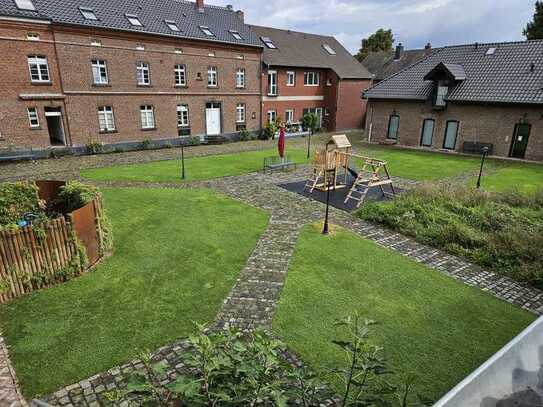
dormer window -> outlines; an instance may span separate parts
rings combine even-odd
[[[237,40],[243,40],[243,39],[239,33],[239,32],[234,30],[230,30],[230,34]]]
[[[213,32],[211,31],[209,27],[205,26],[199,26],[200,30],[207,36],[208,36],[212,37],[215,36]]]
[[[269,37],[261,37],[262,42],[265,44],[267,48],[272,49],[277,49],[276,45],[273,42]]]
[[[434,102],[434,106],[439,107],[444,107],[446,106],[446,102],[445,98],[446,98],[448,94],[449,88],[447,85],[442,84],[438,84],[437,88],[436,97]]]
[[[98,20],[95,13],[93,9],[89,8],[80,7],[79,9],[81,13],[86,20]]]
[[[171,30],[175,32],[179,32],[180,30],[176,22],[174,21],[169,20],[165,20],[165,23],[170,29]]]
[[[330,55],[336,55],[336,53],[334,49],[329,45],[327,44],[323,44],[322,46],[326,52]]]
[[[132,26],[143,26],[137,15],[127,14],[125,14],[126,17]]]
[[[30,0],[15,0],[16,7],[21,10],[34,11],[36,11],[36,9],[32,1]]]

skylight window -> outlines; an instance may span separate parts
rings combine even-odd
[[[272,49],[277,49],[276,45],[273,42],[269,37],[261,37],[262,42],[265,44],[267,48]]]
[[[15,5],[16,3],[17,8],[23,10],[36,11],[36,9],[32,1],[33,0],[15,0]]]
[[[131,25],[136,26],[143,26],[137,15],[125,14],[126,18],[127,18]]]
[[[175,32],[179,32],[180,30],[180,29],[176,22],[171,20],[165,20],[166,25],[170,28],[170,30],[174,31]]]
[[[209,27],[205,26],[199,26],[200,30],[207,36],[214,36],[214,34],[210,29]]]
[[[238,31],[234,30],[230,30],[230,34],[237,40],[243,40],[242,36],[240,35]]]
[[[79,9],[85,19],[90,20],[97,20],[97,18],[93,9],[80,7],[80,9]]]
[[[336,53],[334,49],[330,46],[327,44],[323,44],[322,46],[327,53],[331,55],[336,55]]]
[[[495,53],[496,49],[495,47],[491,47],[486,51],[486,55],[493,55]]]

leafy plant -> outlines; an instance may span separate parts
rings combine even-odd
[[[84,206],[95,199],[100,197],[100,192],[96,187],[76,181],[70,181],[60,188],[56,201],[64,213],[68,213],[78,209]]]
[[[246,141],[250,140],[252,135],[251,134],[247,129],[242,129],[239,133],[239,137],[240,141]]]
[[[103,143],[93,140],[92,140],[87,143],[86,147],[89,154],[93,155],[102,154],[104,151],[104,147]]]
[[[152,143],[152,140],[148,138],[147,138],[143,140],[142,140],[141,144],[141,148],[145,150],[150,148]]]
[[[0,229],[16,226],[18,221],[22,218],[25,213],[31,212],[43,218],[45,217],[45,202],[38,197],[38,188],[34,183],[24,182],[7,182],[0,184]]]
[[[195,136],[189,136],[187,139],[188,143],[187,144],[192,146],[196,146],[201,144],[201,140],[199,137]]]
[[[274,138],[276,133],[278,130],[277,122],[268,122],[266,125],[262,134],[263,135],[263,139],[267,140],[272,139]]]
[[[304,129],[311,131],[311,135],[312,133],[313,135],[318,128],[319,119],[318,116],[314,113],[308,113],[303,116],[302,123]]]

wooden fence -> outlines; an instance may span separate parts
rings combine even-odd
[[[0,231],[0,303],[4,303],[12,299],[31,292],[35,290],[53,285],[65,277],[58,274],[73,261],[79,253],[74,235],[85,248],[91,266],[100,259],[100,248],[101,236],[98,217],[101,212],[101,202],[97,199],[68,215],[69,222],[63,217],[49,221],[42,225],[36,230],[31,226],[24,227],[13,230]],[[79,274],[85,270],[75,270]]]

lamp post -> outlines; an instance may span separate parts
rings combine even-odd
[[[182,168],[182,177],[183,181],[186,177],[185,172],[185,168],[184,151],[184,141],[182,141],[181,144],[181,150]]]
[[[312,130],[309,131],[308,142],[307,159],[311,158],[310,157],[311,143],[311,138]]]
[[[323,229],[322,234],[325,235],[329,234],[329,209],[330,191],[332,183],[331,182],[330,178],[331,178],[329,174],[327,172],[326,177],[327,190],[326,201],[326,209],[324,225]]]
[[[488,147],[484,147],[482,150],[482,155],[480,169],[476,186],[477,189],[480,189],[483,169],[485,159],[489,151],[489,149]]]

